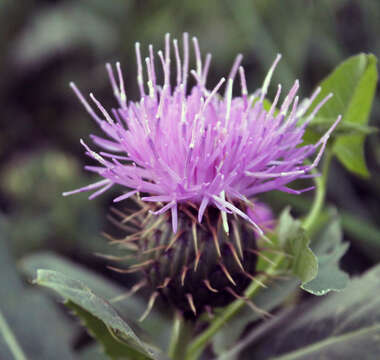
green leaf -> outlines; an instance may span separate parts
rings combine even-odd
[[[156,359],[157,357],[135,334],[128,324],[122,319],[114,308],[106,301],[95,294],[87,287],[77,280],[72,279],[63,274],[50,270],[39,269],[37,272],[37,277],[35,281],[38,285],[44,286],[56,291],[67,300],[69,300],[87,311],[92,315],[102,321],[107,328],[129,347],[133,350],[138,352],[147,359]],[[126,352],[125,356],[130,356]]]
[[[343,135],[338,138],[333,146],[333,150],[336,155],[342,164],[349,170],[354,173],[356,173],[365,177],[369,177],[369,172],[366,165],[364,153],[364,147],[365,135]]]
[[[82,321],[84,325],[92,336],[97,339],[99,343],[103,345],[104,351],[111,359],[120,359],[143,360],[150,359],[147,356],[127,345],[108,329],[104,322],[79,306],[71,301],[68,301],[64,304],[73,311]]]
[[[284,312],[271,320],[262,329],[258,328],[252,331],[243,342],[237,346],[240,353],[239,360],[252,359],[252,353],[255,359],[290,360],[333,359],[359,359],[368,360],[377,359],[380,352],[380,297],[375,295],[380,292],[380,264],[359,278],[353,279],[345,291],[331,294],[322,298],[316,298],[301,305],[297,305],[293,310]]]
[[[319,110],[317,121],[310,124],[310,131],[315,131],[321,123],[331,125],[336,118],[338,114],[342,114],[342,120],[333,136],[337,139],[333,146],[333,151],[343,165],[349,170],[364,177],[369,175],[366,165],[364,155],[364,144],[365,136],[362,132],[367,133],[373,131],[367,126],[377,83],[377,60],[375,56],[371,54],[359,54],[348,59],[341,64],[327,77],[320,84],[322,89],[308,113],[312,111],[318,103],[330,93],[335,95]],[[342,135],[341,132],[350,128],[354,131],[350,134]],[[322,134],[321,128],[318,133]]]
[[[318,111],[318,117],[335,119],[339,113],[344,117],[343,122],[348,121],[366,125],[372,100],[369,96],[374,88],[373,76],[376,76],[376,57],[373,55],[360,54],[349,58],[336,67],[333,72],[326,77],[319,85],[321,87],[321,91],[317,97],[308,113],[311,113],[318,103],[324,99],[330,92],[335,95]],[[358,105],[364,105],[364,109],[357,109]],[[372,87],[366,90],[366,86],[371,85]],[[365,100],[364,104],[360,102]]]
[[[37,270],[41,268],[53,270],[63,273],[68,277],[79,280],[90,288],[99,296],[109,301],[118,312],[129,324],[133,324],[135,329],[139,318],[146,308],[146,302],[143,298],[136,295],[129,296],[127,301],[118,301],[127,291],[126,287],[122,287],[106,278],[76,263],[56,254],[46,251],[38,252],[23,258],[19,264],[21,269],[29,279],[33,279]],[[160,312],[153,308],[148,317],[142,322],[138,322],[138,328],[144,330],[152,340],[154,344],[162,348],[167,348],[171,330],[171,326],[170,319]]]
[[[315,295],[324,295],[331,291],[339,291],[345,289],[349,281],[349,277],[346,273],[339,269],[339,261],[346,252],[348,248],[349,243],[342,243],[342,233],[338,219],[333,219],[323,232],[319,240],[313,247],[314,252],[318,255],[318,275],[314,279],[307,283],[302,285],[303,289]]]
[[[279,245],[291,256],[290,266],[292,273],[301,279],[303,285],[304,284],[312,280],[317,276],[318,270],[318,262],[316,257],[309,246],[310,240],[306,232],[302,227],[300,221],[294,220],[290,214],[290,209],[286,208],[280,216],[278,225],[276,231],[278,238]]]

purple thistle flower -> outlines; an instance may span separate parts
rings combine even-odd
[[[317,112],[332,95],[328,96],[318,104],[304,122],[299,123],[320,91],[319,87],[310,98],[300,103],[297,94],[299,86],[297,79],[279,107],[281,84],[269,111],[264,109],[264,101],[273,72],[280,59],[279,54],[266,76],[263,86],[252,95],[248,95],[244,69],[240,65],[242,56],[238,55],[227,78],[223,78],[209,91],[206,86],[207,75],[212,55],[207,54],[203,63],[197,39],[193,38],[196,63],[196,70],[189,71],[189,48],[188,33],[183,35],[183,58],[179,55],[178,41],[173,40],[176,75],[176,85],[171,86],[171,50],[169,33],[165,38],[165,52],[158,51],[158,59],[163,70],[164,82],[162,86],[157,84],[156,63],[153,47],[149,45],[149,56],[145,59],[147,86],[144,81],[144,75],[139,43],[136,43],[137,77],[141,98],[138,102],[127,101],[120,64],[116,63],[117,81],[111,65],[106,66],[119,107],[108,113],[93,94],[89,94],[102,116],[96,113],[73,83],[72,88],[88,112],[105,133],[106,139],[91,134],[93,142],[104,150],[98,153],[92,150],[81,140],[87,155],[98,162],[99,166],[86,166],[85,168],[100,175],[103,180],[64,194],[68,195],[84,191],[97,190],[90,196],[91,200],[118,183],[129,190],[112,201],[117,202],[124,200],[140,192],[146,194],[141,200],[148,202],[165,203],[155,214],[161,214],[171,209],[173,231],[177,232],[178,212],[177,207],[178,203],[191,202],[198,205],[198,218],[199,224],[208,205],[217,207],[221,212],[226,231],[228,232],[227,214],[233,213],[250,222],[259,235],[263,235],[263,231],[252,214],[248,214],[234,205],[234,200],[241,200],[250,205],[248,198],[267,191],[276,190],[296,194],[312,189],[294,190],[286,186],[295,179],[311,177],[310,171],[318,165],[331,133],[340,121],[340,116],[316,144],[301,146],[306,128]],[[237,72],[240,78],[241,96],[233,97],[232,91]],[[190,73],[195,79],[195,84],[188,92],[188,79]],[[315,157],[311,164],[305,166],[305,160],[315,152]],[[218,92],[226,81],[224,96]]]

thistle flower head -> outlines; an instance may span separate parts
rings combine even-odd
[[[134,197],[141,210],[129,216],[122,216],[122,224],[132,219],[136,232],[117,242],[137,252],[135,259],[139,262],[123,272],[143,271],[144,281],[154,289],[148,308],[152,306],[156,297],[161,294],[185,313],[197,314],[196,309],[223,305],[237,297],[242,297],[246,286],[254,277],[257,259],[260,254],[257,248],[257,235],[262,236],[264,231],[273,228],[273,216],[265,205],[248,199],[261,193],[276,190],[297,194],[310,189],[294,190],[286,186],[296,179],[308,177],[319,162],[331,133],[339,122],[340,117],[316,144],[302,145],[306,128],[317,112],[330,96],[308,111],[321,89],[316,90],[309,99],[300,102],[297,93],[300,84],[297,79],[282,101],[280,84],[271,106],[265,106],[265,99],[272,75],[280,56],[275,59],[260,89],[249,95],[244,70],[240,65],[242,56],[238,55],[227,78],[223,78],[209,89],[207,82],[207,75],[211,60],[211,54],[202,59],[197,39],[193,38],[196,68],[189,71],[189,40],[186,32],[183,37],[183,53],[181,57],[177,39],[171,48],[169,34],[165,39],[165,50],[155,54],[150,44],[148,57],[142,62],[139,43],[136,44],[137,68],[137,80],[141,97],[139,101],[128,101],[120,65],[116,63],[116,74],[110,64],[106,66],[118,107],[108,112],[91,93],[90,97],[98,110],[93,109],[75,85],[71,86],[88,112],[104,132],[105,137],[91,136],[94,143],[103,150],[96,152],[81,140],[88,156],[97,162],[96,166],[86,166],[87,170],[97,173],[103,180],[64,194],[95,190],[90,200],[117,184],[128,190],[114,199],[116,203],[142,192],[142,197]],[[233,98],[233,85],[239,79],[241,95]],[[163,83],[158,85],[157,61],[162,71]],[[315,159],[305,165],[305,160],[312,154]],[[189,87],[189,76],[194,78],[193,85]],[[171,226],[169,216],[163,213],[171,210]],[[170,81],[174,71],[175,85]]]
[[[136,43],[137,79],[141,97],[139,101],[127,101],[120,63],[116,64],[116,76],[110,64],[106,65],[114,93],[119,105],[109,113],[91,93],[90,97],[99,111],[95,112],[74,84],[70,84],[88,112],[104,132],[105,138],[92,135],[92,139],[103,151],[96,153],[81,140],[88,156],[98,162],[98,166],[87,166],[86,169],[100,175],[103,180],[63,195],[97,189],[89,198],[94,198],[116,184],[126,187],[127,192],[115,198],[113,202],[119,202],[137,193],[144,193],[143,201],[163,204],[156,214],[171,210],[173,230],[177,231],[178,203],[191,202],[198,205],[198,221],[201,222],[206,207],[212,205],[218,208],[224,216],[228,213],[234,213],[251,223],[259,234],[263,234],[256,222],[243,211],[233,204],[236,199],[247,201],[248,197],[272,190],[277,190],[297,194],[301,192],[288,188],[287,184],[298,178],[304,178],[318,164],[330,134],[338,123],[339,119],[316,144],[301,146],[305,129],[320,107],[328,100],[329,96],[316,106],[308,118],[300,125],[299,120],[305,114],[320,90],[316,90],[310,98],[300,104],[297,94],[299,86],[297,79],[280,106],[281,85],[269,110],[264,108],[264,101],[272,74],[279,60],[279,55],[270,69],[262,87],[249,96],[244,70],[240,65],[242,56],[238,55],[227,78],[223,78],[210,89],[207,85],[207,75],[212,55],[202,58],[197,39],[193,38],[196,66],[195,70],[189,70],[189,41],[186,32],[183,37],[183,56],[181,57],[177,40],[173,40],[174,58],[171,54],[170,37],[166,34],[164,54],[161,50],[155,55],[151,45],[143,67],[139,43]],[[242,95],[233,98],[232,89],[238,73]],[[161,67],[164,80],[162,85],[157,83],[157,61]],[[315,160],[309,165],[304,164],[305,159],[316,152]],[[195,78],[195,85],[188,89],[189,75]],[[175,86],[170,83],[173,70],[176,76]],[[220,91],[224,85],[224,95]]]

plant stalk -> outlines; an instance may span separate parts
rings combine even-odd
[[[313,202],[311,210],[303,221],[303,226],[308,232],[312,230],[312,228],[320,215],[323,208],[324,202],[326,195],[326,189],[328,172],[331,162],[333,154],[329,148],[326,152],[325,158],[323,164],[322,171],[322,175],[314,179],[316,186],[316,191],[315,198]]]
[[[174,320],[173,325],[172,333],[169,346],[168,353],[169,358],[173,360],[182,360],[184,352],[185,352],[186,346],[191,337],[191,330],[179,312],[176,312]]]

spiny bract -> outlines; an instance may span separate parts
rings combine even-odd
[[[245,300],[247,304],[257,310],[253,303],[244,297],[244,291],[251,281],[256,281],[256,265],[260,256],[266,261],[271,261],[259,251],[257,239],[250,222],[240,221],[236,216],[227,218],[232,232],[227,235],[223,229],[222,216],[216,207],[208,207],[204,214],[206,221],[200,225],[196,218],[197,205],[189,203],[179,205],[178,223],[179,229],[175,235],[172,231],[168,212],[157,217],[150,212],[157,205],[144,203],[137,198],[133,198],[140,209],[126,209],[132,214],[125,214],[121,211],[113,208],[112,213],[118,217],[110,217],[111,221],[128,234],[119,240],[107,235],[112,243],[132,253],[131,257],[135,263],[127,268],[111,267],[115,271],[122,273],[143,273],[142,279],[130,291],[134,293],[147,285],[152,291],[148,307],[141,319],[146,317],[159,294],[187,318],[195,319],[204,312],[211,314],[214,308],[226,305],[237,298]],[[272,213],[266,205],[256,201],[253,209],[246,209],[249,215],[264,231],[270,231],[274,224]],[[125,257],[112,257],[112,259],[124,261]],[[247,206],[242,202],[241,207]]]

